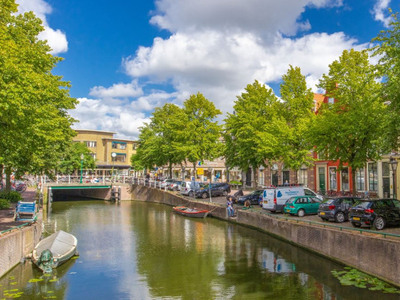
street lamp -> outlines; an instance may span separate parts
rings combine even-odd
[[[82,154],[80,155],[81,163],[81,168],[80,172],[81,170],[80,175],[80,182],[82,185],[82,180],[83,166],[84,154]]]
[[[390,159],[390,164],[392,172],[393,182],[393,198],[396,199],[396,173],[398,162],[395,158],[391,156]]]
[[[181,171],[182,181],[185,181],[185,166],[182,165],[181,167]]]
[[[115,157],[118,155],[114,152],[111,154],[112,158],[113,165],[112,168],[112,182],[114,178],[114,171]]]
[[[212,173],[212,168],[210,167],[209,166],[208,170],[210,178],[209,181],[210,181],[209,184],[209,188],[210,202],[212,202],[211,191],[211,179],[212,175],[211,171]]]

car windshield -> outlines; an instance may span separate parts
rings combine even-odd
[[[296,199],[297,198],[290,198],[285,202],[288,204],[289,204],[293,203]]]
[[[258,195],[262,194],[263,190],[257,190],[255,191],[251,194]]]
[[[328,205],[333,204],[334,200],[335,199],[325,199],[322,203],[326,204],[330,204]]]
[[[368,208],[370,204],[370,201],[357,201],[355,205],[353,206],[356,206],[364,208]]]

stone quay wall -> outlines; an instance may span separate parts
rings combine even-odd
[[[293,244],[323,256],[379,278],[400,288],[400,238],[384,238],[383,236],[370,233],[356,231],[322,226],[293,221],[289,221],[260,212],[245,210],[236,210],[236,218],[228,218],[225,205],[196,201],[191,201],[183,197],[167,192],[134,184],[130,189],[131,195],[131,200],[136,200],[160,203],[172,206],[185,205],[191,208],[206,209],[211,211],[210,216],[258,229]]]
[[[40,240],[42,232],[42,221],[38,221],[31,225],[19,228],[1,236],[0,241],[0,278],[4,275],[15,266],[19,263],[30,253],[31,253],[36,245]],[[41,216],[37,219],[41,220]]]

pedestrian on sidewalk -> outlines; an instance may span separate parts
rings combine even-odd
[[[233,198],[234,197],[231,196],[227,197],[227,209],[228,217],[233,217],[234,215],[233,200],[232,202]]]

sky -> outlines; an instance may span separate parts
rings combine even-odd
[[[389,7],[395,12],[400,10],[400,3],[396,0],[158,0],[96,0],[15,0],[19,5],[19,12],[33,11],[43,22],[45,30],[39,37],[47,40],[53,50],[52,54],[64,58],[52,72],[71,83],[70,95],[80,101],[75,110],[70,110],[70,115],[79,121],[72,128],[111,131],[116,133],[115,137],[137,140],[143,123],[149,123],[153,110],[167,103],[174,103],[180,106],[193,94],[201,93],[224,113],[218,119],[222,123],[227,113],[232,113],[234,102],[247,86],[257,80],[272,88],[279,96],[279,86],[290,65],[300,68],[309,86],[314,92],[318,92],[316,85],[323,74],[329,72],[329,64],[338,59],[344,50],[353,48],[357,51],[371,47],[371,41],[380,31],[388,28],[390,21]]]

